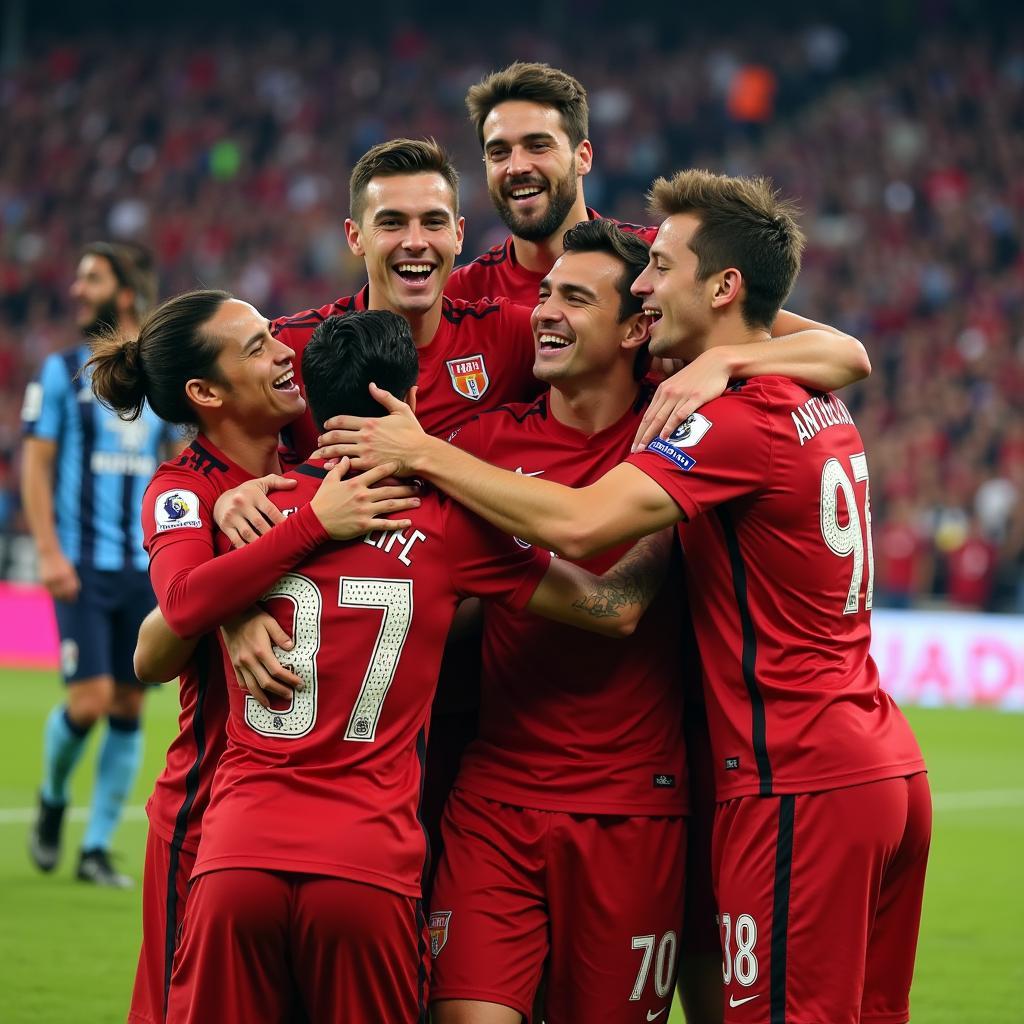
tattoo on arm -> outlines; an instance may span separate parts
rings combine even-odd
[[[574,602],[573,606],[596,618],[618,617],[632,606],[638,607],[641,614],[650,604],[663,582],[668,561],[672,535],[672,528],[642,538],[599,578],[589,592]]]

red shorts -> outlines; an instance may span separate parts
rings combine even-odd
[[[233,1024],[283,1024],[305,1016],[311,1021],[426,1022],[427,968],[425,923],[421,901],[376,887],[339,878],[243,869],[227,869],[199,875],[193,885],[171,982],[167,1024]]]
[[[683,901],[686,826],[684,817],[587,816],[512,807],[455,789],[442,822],[446,848],[437,873],[430,922],[434,959],[431,1000],[482,1000],[512,1007],[530,1021],[536,990],[547,959],[546,1024],[609,1024],[636,1020],[638,1012],[656,1013],[669,1007],[675,979]]]
[[[150,829],[148,833],[143,876],[142,905],[142,942],[128,1018],[129,1024],[162,1024],[165,1017],[166,998],[178,933],[184,914],[189,882],[196,854],[172,849],[172,845]]]
[[[931,830],[931,803],[926,774],[920,774],[806,795],[738,798],[721,803],[716,817],[713,854],[722,934],[726,1003],[725,1020],[731,1024],[860,1024],[905,1024],[909,1019],[909,1000]]]

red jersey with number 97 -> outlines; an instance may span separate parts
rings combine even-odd
[[[687,521],[680,528],[687,562],[691,612],[702,656],[718,801],[740,796],[813,792],[910,774],[925,769],[918,744],[897,705],[880,687],[877,669],[869,654],[873,574],[868,467],[862,440],[845,405],[833,395],[813,393],[784,378],[762,377],[739,383],[690,417],[666,442],[658,438],[628,461],[656,481],[682,509]]]
[[[326,545],[271,587],[262,600],[294,640],[293,650],[276,653],[305,683],[292,699],[265,708],[233,685],[229,690],[228,745],[218,768],[194,875],[225,868],[253,868],[348,878],[418,898],[427,854],[426,837],[418,813],[428,721],[445,640],[457,603],[466,596],[490,597],[515,608],[524,608],[551,561],[548,554],[525,550],[455,503],[429,492],[410,514],[412,528]],[[305,465],[296,469],[297,489],[269,496],[287,513],[310,502],[325,474],[320,466]]]

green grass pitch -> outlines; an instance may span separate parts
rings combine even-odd
[[[1024,850],[1024,716],[985,711],[913,710],[910,714],[929,762],[936,805],[934,838],[913,998],[914,1024],[1009,1024],[1024,1021],[1024,891],[1018,866]],[[139,892],[101,892],[73,881],[74,855],[84,826],[80,820],[70,822],[62,864],[52,876],[42,876],[30,865],[25,852],[27,810],[33,807],[39,770],[42,720],[61,692],[52,673],[0,670],[0,714],[3,724],[3,768],[0,781],[0,1018],[7,1024],[103,1024],[124,1021],[139,941]],[[131,802],[135,810],[118,832],[115,848],[122,853],[121,867],[139,877],[144,852],[145,822],[138,812],[159,769],[176,721],[176,693],[170,687],[148,698],[145,766]],[[93,757],[88,752],[74,784],[74,804],[81,807],[87,798]],[[676,1009],[670,1022],[681,1024],[682,1016]]]

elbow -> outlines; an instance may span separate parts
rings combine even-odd
[[[617,628],[612,635],[617,638],[621,639],[625,639],[634,635],[637,629],[640,619],[640,615],[634,611],[619,618]]]
[[[592,523],[588,522],[573,523],[569,522],[560,527],[550,538],[550,547],[557,555],[575,562],[583,561],[597,554],[608,545],[601,543]]]
[[[853,357],[851,365],[851,370],[856,381],[863,380],[870,376],[872,369],[870,358],[863,344],[857,339],[850,337],[851,349],[853,353]]]
[[[162,671],[155,661],[151,661],[141,646],[136,646],[133,658],[133,666],[134,672],[139,682],[146,684],[160,684],[168,682],[176,675],[167,671]]]

